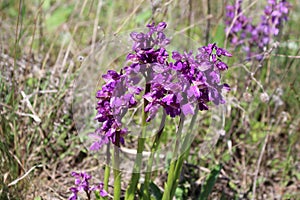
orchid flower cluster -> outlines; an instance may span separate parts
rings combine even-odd
[[[86,195],[89,200],[91,197],[91,192],[95,191],[99,191],[100,196],[102,197],[106,197],[108,194],[103,188],[103,183],[100,183],[97,185],[90,186],[89,181],[92,177],[92,176],[84,172],[79,173],[75,172],[72,172],[71,174],[74,178],[75,176],[75,186],[77,187],[71,187],[70,190],[72,193],[68,200],[77,200],[79,191],[80,192],[85,192]]]
[[[145,33],[141,32],[133,32],[129,35],[133,41],[132,52],[127,55],[127,65],[118,72],[110,69],[106,74],[102,76],[105,82],[101,89],[96,93],[97,102],[97,114],[95,119],[102,124],[92,135],[96,140],[90,147],[91,150],[98,150],[105,144],[111,142],[116,145],[116,134],[120,136],[119,142],[124,145],[124,137],[129,131],[122,125],[122,118],[128,111],[131,108],[137,107],[139,101],[143,98],[144,104],[144,111],[147,115],[146,122],[150,122],[154,118],[161,107],[165,110],[166,114],[173,118],[180,115],[193,115],[196,107],[200,110],[209,110],[207,103],[211,101],[215,104],[222,104],[225,102],[221,93],[223,89],[229,91],[229,85],[220,83],[220,72],[228,68],[227,64],[221,61],[222,56],[229,57],[233,56],[228,51],[213,44],[199,48],[195,56],[192,52],[180,53],[174,50],[170,56],[166,48],[171,42],[164,32],[167,25],[164,21],[156,25],[154,23],[147,26],[149,30]],[[142,82],[144,87],[140,86]]]
[[[90,150],[99,150],[103,145],[111,143],[115,145],[113,157],[114,173],[114,199],[120,199],[121,191],[121,174],[119,168],[119,151],[118,147],[125,144],[125,136],[130,132],[122,119],[126,118],[126,114],[139,114],[138,110],[142,109],[141,136],[138,140],[138,144],[137,152],[143,152],[145,143],[143,135],[146,131],[146,125],[158,115],[159,110],[163,110],[164,115],[173,118],[180,117],[179,127],[183,122],[187,115],[196,116],[196,111],[201,110],[209,110],[209,103],[211,102],[216,105],[226,103],[221,92],[230,90],[229,84],[221,84],[221,72],[228,69],[227,64],[221,60],[225,57],[233,56],[226,50],[217,46],[216,44],[209,44],[198,49],[196,53],[185,51],[181,53],[178,51],[168,52],[167,47],[172,41],[166,36],[165,31],[167,25],[165,22],[161,22],[156,25],[154,23],[147,25],[148,31],[144,32],[133,32],[129,35],[133,42],[132,51],[126,55],[126,65],[119,71],[109,70],[102,77],[105,82],[100,90],[96,91],[96,97],[98,101],[96,107],[97,113],[95,118],[100,124],[98,128],[90,136],[95,139],[90,147]],[[108,189],[108,181],[110,174],[110,167],[106,165],[105,171],[104,184],[100,184],[96,187],[90,187],[88,181],[91,177],[84,173],[71,173],[76,179],[75,184],[77,186],[70,189],[73,193],[69,200],[77,199],[77,193],[84,190],[89,198],[91,191],[99,190],[102,197],[109,194],[102,188]],[[180,173],[182,166],[184,157],[182,155],[177,163],[173,162],[168,178],[163,199],[169,199],[173,196]],[[133,173],[125,195],[125,200],[134,200],[139,178],[139,173],[141,161],[141,157],[137,153],[134,165],[135,172]],[[150,173],[148,171],[144,181],[144,199],[150,199],[149,193]],[[152,147],[153,152],[157,146],[161,133],[157,134]],[[146,167],[151,171],[152,163],[154,158],[150,156]],[[190,137],[185,137],[184,142],[188,141]]]
[[[290,5],[286,0],[269,0],[264,10],[264,14],[262,15],[258,24],[254,24],[252,19],[243,14],[242,6],[243,0],[237,0],[235,5],[228,5],[226,8],[226,14],[225,18],[226,32],[230,38],[231,44],[236,47],[238,46],[242,46],[247,55],[247,59],[250,59],[255,56],[257,60],[261,60],[263,58],[261,53],[265,51],[268,46],[272,41],[274,37],[279,35],[279,32],[283,22],[288,20],[288,16]]]

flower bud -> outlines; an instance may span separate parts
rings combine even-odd
[[[253,98],[251,93],[245,92],[243,95],[243,100],[246,102],[251,102]]]
[[[269,95],[268,94],[264,92],[265,93],[261,93],[260,96],[260,100],[264,103],[268,102],[269,100]]]

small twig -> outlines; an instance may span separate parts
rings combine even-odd
[[[14,53],[14,59],[13,63],[14,69],[12,72],[13,88],[15,88],[16,81],[15,80],[16,76],[15,74],[17,67],[17,46],[19,42],[19,38],[22,27],[20,24],[20,20],[22,23],[22,19],[19,18],[22,18],[21,13],[21,12],[23,5],[23,1],[21,0],[19,2],[18,10],[18,14],[16,28],[15,36]],[[12,96],[13,98],[13,102],[14,100],[14,95]],[[21,26],[20,28],[18,27]]]
[[[283,57],[296,59],[300,59],[300,56],[284,55],[282,54],[273,54],[275,55],[271,55],[274,56]]]
[[[239,104],[234,101],[238,101],[237,102],[239,101],[235,98],[232,98],[230,102],[231,104],[237,108],[238,108],[244,113],[242,114],[247,113],[245,109]]]
[[[35,37],[37,27],[37,23],[38,15],[40,14],[41,10],[42,7],[45,1],[46,0],[43,0],[38,7],[37,11],[34,18],[34,22],[32,23],[34,23],[34,27],[33,31],[32,38],[31,42],[30,47],[29,55],[32,55],[32,50]]]
[[[27,105],[27,106],[32,113],[32,115],[30,114],[22,114],[18,113],[21,115],[25,116],[29,116],[33,118],[38,124],[39,122],[40,124],[41,120],[37,114],[35,112],[30,102],[28,97],[27,96],[24,92],[25,91],[21,91],[21,94],[23,98],[23,101],[25,101]]]
[[[96,17],[94,21],[94,25],[92,38],[92,42],[91,53],[95,52],[94,51],[94,49],[96,41],[98,26],[100,14],[102,6],[102,0],[99,0],[98,3],[96,13]]]
[[[134,116],[140,107],[141,108],[143,105],[143,103],[139,103],[141,104],[137,106],[138,107],[134,109],[131,116],[130,117],[130,118],[127,123],[126,125],[128,126],[133,120]]]
[[[242,158],[242,163],[243,173],[243,177],[242,184],[243,192],[246,190],[247,186],[247,170],[245,156],[246,152],[245,147],[244,145],[241,146],[242,150],[241,152]]]
[[[165,3],[164,2],[164,6],[167,6],[173,2],[175,0],[171,0]]]
[[[127,153],[133,155],[137,155],[137,150],[135,149],[130,149],[125,147],[121,147],[120,150],[125,153]],[[152,152],[147,151],[143,151],[142,154],[143,157],[150,157],[151,153]],[[160,159],[161,158],[162,158],[166,157],[162,154],[159,154]]]
[[[17,162],[24,172],[26,171],[24,167],[18,157],[9,150],[9,152],[14,158]]]
[[[130,20],[141,6],[144,1],[145,0],[141,0],[141,1],[134,9],[130,14],[124,21],[121,25],[122,26],[119,26],[117,30],[114,34],[115,35],[119,33],[127,22]]]
[[[0,101],[0,105],[9,109],[13,109],[12,108],[11,106],[1,102]]]
[[[261,88],[264,93],[265,91],[263,85],[253,76],[255,75],[257,71],[253,72],[250,71],[246,66],[247,65],[241,64],[239,65],[242,66],[245,70],[248,74],[249,73],[250,76],[253,81],[257,83],[257,85]]]
[[[50,53],[51,53],[54,46],[54,41],[56,41],[56,40],[58,36],[59,35],[56,35],[53,40],[53,41],[50,46],[49,49],[46,54],[42,62],[41,70],[43,70],[45,67],[49,58],[50,58]],[[36,89],[37,87],[36,91],[39,91],[40,86],[42,77],[39,77],[38,83]],[[33,107],[35,107],[37,103],[37,101],[38,95],[35,95],[33,102]]]
[[[203,171],[207,173],[210,173],[211,172],[210,169],[203,167],[201,167],[200,165],[199,170]]]
[[[280,79],[280,82],[278,83],[282,83],[283,81],[286,77],[286,76],[290,70],[295,60],[296,59],[292,59],[285,68],[285,72],[283,74]],[[276,90],[275,88],[270,96],[269,100],[269,104],[270,103],[276,91]],[[295,54],[295,56],[297,56],[298,58],[300,51],[300,47]]]
[[[40,164],[40,165],[33,166],[33,167],[28,170],[30,171],[27,171],[24,175],[19,178],[8,184],[8,187],[12,186],[16,184],[21,180],[25,178],[27,176],[29,176],[27,175],[37,167],[42,167],[44,166]]]
[[[150,0],[151,4],[151,13],[152,11],[151,17],[151,21],[154,22],[154,17],[156,9],[156,4],[155,6],[153,0]]]
[[[252,189],[253,193],[252,200],[255,200],[256,190],[256,186],[258,175],[260,168],[261,163],[266,147],[268,141],[269,133],[267,133],[267,134],[264,141],[263,146],[260,153],[256,168],[255,173],[253,185]]]
[[[51,187],[50,186],[46,186],[55,194],[56,194],[59,199],[63,200],[67,199],[66,198],[57,192]]]
[[[59,91],[55,89],[52,90],[39,90],[32,93],[32,94],[26,96],[30,99],[32,96],[33,96],[37,94],[45,94],[52,93],[56,93]]]
[[[192,28],[197,25],[198,25],[204,21],[212,18],[214,16],[212,15],[207,15],[205,18],[200,20],[196,23],[192,24],[189,26],[187,26],[187,27],[180,30],[176,32],[175,32],[173,36],[175,36],[175,35],[183,33],[188,30]]]
[[[192,2],[192,0],[189,0],[188,2],[189,6],[188,19],[188,25],[189,27],[192,23],[192,17],[193,19],[192,11],[193,7]],[[187,45],[190,46],[191,38],[191,33],[192,29],[189,29],[188,32],[188,38]]]
[[[209,18],[207,21],[206,32],[206,34],[205,39],[207,45],[209,41],[210,30],[211,22],[211,21]],[[208,16],[211,15],[211,1],[209,0],[207,0],[207,14]]]
[[[35,121],[39,123],[40,122],[41,122],[40,118],[38,116],[31,114],[18,112],[14,112],[18,115],[21,116],[30,117]]]
[[[81,10],[79,15],[82,16],[85,8],[88,1],[89,0],[85,0],[81,7]]]

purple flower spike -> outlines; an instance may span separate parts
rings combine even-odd
[[[279,34],[283,22],[288,20],[288,16],[290,5],[286,0],[282,0],[278,1],[274,0],[268,0],[268,4],[266,6],[258,24],[254,24],[252,19],[242,14],[242,0],[240,0],[234,5],[230,5],[226,6],[226,13],[225,22],[226,26],[225,30],[231,40],[231,44],[235,47],[242,46],[246,53],[248,60],[252,57],[257,54],[261,54],[274,40],[273,38]],[[260,60],[264,57],[261,56],[256,56],[257,59]],[[234,22],[234,24],[231,23]]]
[[[159,109],[163,109],[166,114],[173,118],[182,115],[194,115],[195,108],[199,106],[199,110],[209,110],[207,103],[211,101],[216,104],[225,103],[223,96],[221,94],[222,89],[229,90],[229,85],[220,83],[221,71],[227,70],[228,66],[220,59],[233,56],[226,50],[219,47],[215,43],[199,48],[197,54],[190,51],[183,52],[173,51],[170,56],[166,48],[170,40],[164,32],[167,25],[164,21],[156,25],[153,23],[148,25],[148,32],[144,33],[132,32],[130,36],[134,44],[131,52],[127,55],[126,60],[130,63],[119,71],[109,70],[106,74],[102,76],[105,83],[100,90],[96,92],[97,104],[97,114],[95,118],[100,124],[96,131],[89,135],[95,140],[89,150],[98,150],[106,144],[110,142],[116,145],[124,144],[124,138],[128,132],[121,121],[132,108],[136,108],[144,102],[146,102],[144,110],[147,115],[146,122],[150,122],[156,115]],[[120,136],[120,143],[116,144],[116,135]],[[137,85],[144,81],[146,83],[144,88]]]
[[[72,193],[72,195],[67,199],[70,200],[77,200],[78,194],[80,192],[84,192],[88,195],[90,196],[92,191],[96,191],[97,190],[99,191],[101,196],[104,197],[108,195],[108,194],[103,188],[103,183],[99,183],[99,184],[95,186],[91,186],[89,185],[89,181],[92,177],[92,176],[84,172],[79,173],[75,172],[72,172],[71,174],[74,178],[75,176],[75,186],[77,187],[71,187],[70,190]]]

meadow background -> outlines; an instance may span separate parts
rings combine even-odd
[[[288,22],[283,24],[280,35],[274,39],[280,43],[267,57],[263,63],[245,61],[243,50],[231,48],[225,36],[224,23],[225,5],[234,2],[223,0],[153,0],[149,1],[125,0],[112,1],[104,0],[62,0],[58,1],[48,0],[1,0],[0,5],[0,121],[0,200],[13,199],[67,199],[70,194],[68,189],[73,183],[73,178],[69,176],[71,171],[84,170],[94,175],[98,180],[102,180],[103,166],[95,154],[90,154],[78,136],[73,118],[72,103],[74,81],[80,70],[82,61],[104,37],[143,27],[152,21],[165,21],[170,29],[183,33],[197,42],[199,47],[215,41],[219,47],[225,47],[233,54],[233,58],[228,59],[229,69],[222,81],[231,84],[232,90],[227,96],[225,129],[226,135],[219,140],[215,148],[205,157],[198,156],[201,133],[192,144],[192,150],[182,172],[179,186],[176,192],[177,199],[193,199],[198,195],[207,177],[216,166],[222,163],[222,168],[210,195],[209,199],[300,199],[300,80],[299,71],[300,47],[299,43],[300,31],[300,4],[298,0],[288,1],[292,4]],[[245,4],[255,3],[245,14],[258,21],[266,2],[254,0],[245,2]],[[166,178],[166,171],[157,171],[156,185],[160,185]],[[270,101],[265,101],[260,98],[263,91],[269,95]]]

